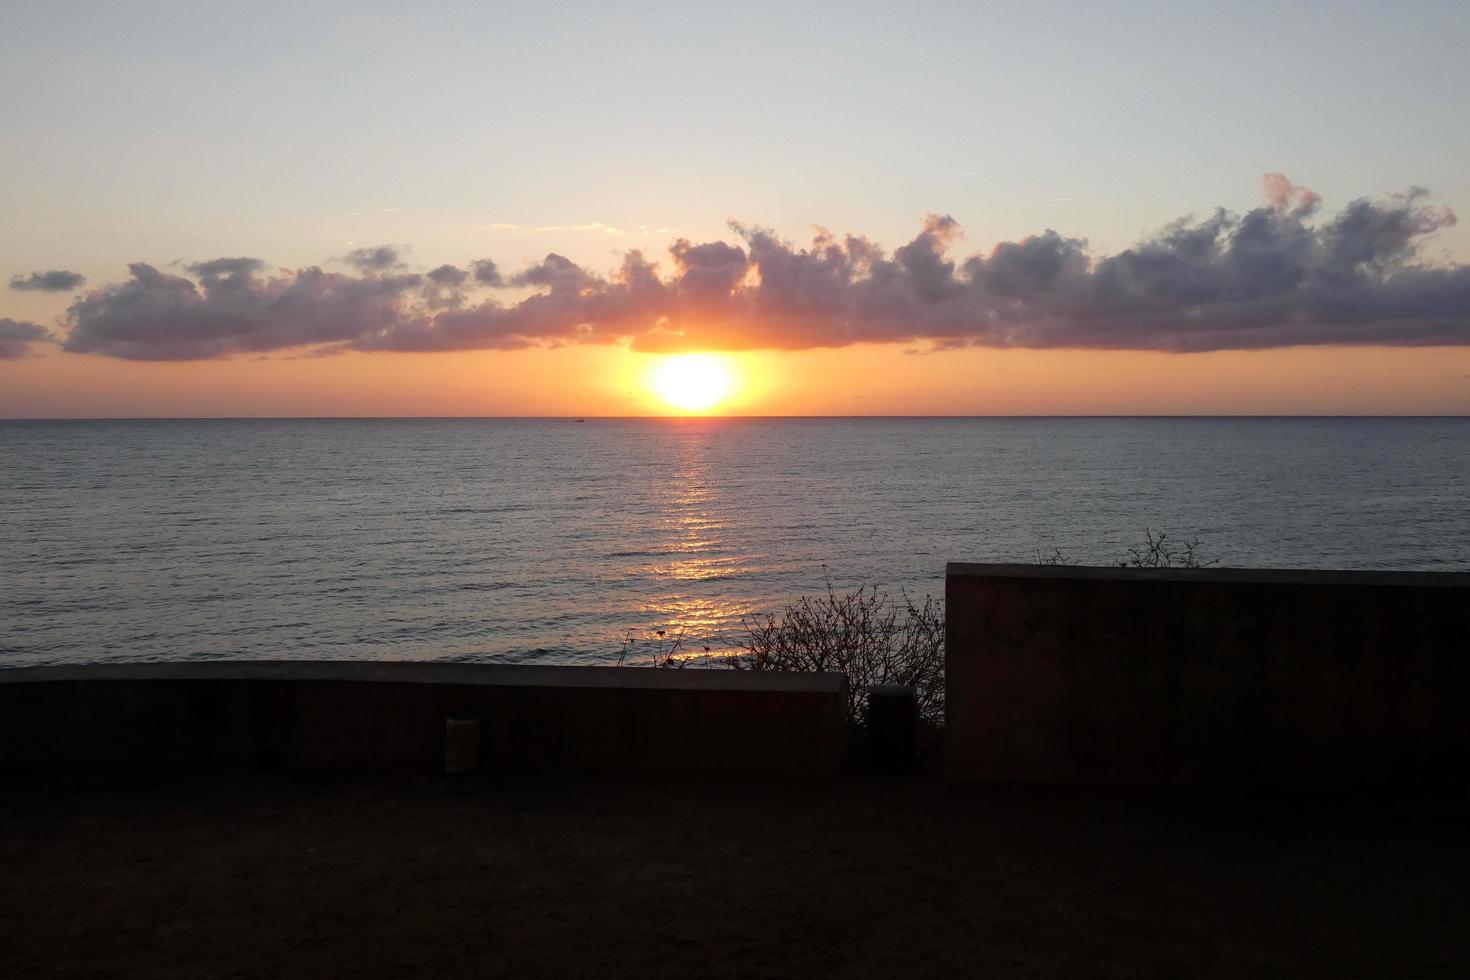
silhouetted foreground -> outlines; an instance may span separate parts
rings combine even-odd
[[[846,680],[841,675],[404,664],[177,664],[34,668],[0,680],[0,837],[0,976],[76,975],[157,976],[910,976],[1462,977],[1470,974],[1469,805],[1459,768],[1470,740],[1464,637],[1470,576],[951,566],[948,583],[946,776],[964,779],[1054,781],[1053,788],[771,777],[773,773],[834,776],[843,750]],[[449,761],[464,710],[483,718],[484,768],[455,778],[430,772]],[[1263,796],[1259,783],[1374,785],[1371,795]],[[1144,789],[1139,783],[1217,784],[1210,789]],[[1113,779],[1134,783],[1112,791],[1078,786]],[[649,768],[707,774],[639,778]]]
[[[1207,568],[1114,568],[950,563],[946,577],[946,779],[982,781],[1296,785],[1463,786],[1470,744],[1470,574]]]
[[[840,675],[713,670],[668,671],[591,667],[438,662],[312,661],[308,660],[96,664],[0,670],[0,767],[79,764],[330,767],[399,766],[442,769],[448,718],[478,718],[482,755],[490,765],[565,766],[626,772],[665,770],[835,776],[845,751],[846,680]]]
[[[545,775],[403,776],[51,771],[8,775],[0,791],[0,976],[791,976],[1094,976],[1464,977],[1470,969],[1467,806],[1463,801],[1274,801],[1259,797],[948,789],[936,784],[594,778]]]

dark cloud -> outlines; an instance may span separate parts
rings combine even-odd
[[[466,271],[449,264],[444,264],[427,273],[426,277],[429,281],[446,286],[460,286],[465,282],[469,275]]]
[[[435,310],[458,309],[465,303],[464,287],[469,277],[469,272],[446,263],[427,272],[421,295],[424,303],[429,308]]]
[[[398,248],[391,245],[380,245],[380,246],[355,249],[342,258],[343,262],[365,272],[382,272],[403,266]]]
[[[598,284],[598,278],[561,255],[550,253],[541,262],[526,269],[511,278],[510,284],[514,286],[546,287],[554,291],[573,291]]]
[[[48,332],[39,325],[29,322],[0,317],[0,360],[18,359],[29,355],[31,343],[49,339]]]
[[[503,279],[496,263],[489,259],[479,259],[469,263],[475,281],[483,286],[496,287],[503,285]]]
[[[65,292],[73,291],[85,283],[85,277],[80,274],[65,270],[34,271],[28,276],[16,275],[11,278],[9,284],[11,289],[20,291]]]
[[[509,277],[488,259],[408,275],[393,246],[358,250],[346,258],[356,273],[268,270],[258,259],[222,259],[186,266],[192,280],[134,264],[131,280],[90,293],[71,305],[66,349],[145,359],[198,358],[290,348],[429,351],[624,342],[641,351],[834,347],[863,342],[889,342],[940,350],[965,346],[1195,351],[1313,345],[1470,345],[1470,266],[1426,263],[1418,257],[1427,237],[1456,221],[1452,211],[1430,204],[1421,188],[1378,200],[1360,199],[1324,219],[1318,196],[1277,173],[1264,177],[1265,205],[1240,215],[1218,209],[1202,218],[1182,218],[1116,255],[1091,256],[1085,241],[1049,231],[961,256],[962,229],[949,215],[929,215],[914,238],[889,253],[864,237],[817,230],[809,245],[797,247],[764,227],[732,223],[732,241],[675,241],[661,260],[632,249],[613,272],[601,275],[555,253]],[[513,303],[470,290],[504,285],[530,292]]]

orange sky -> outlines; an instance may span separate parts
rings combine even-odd
[[[720,355],[736,378],[734,393],[711,414],[758,415],[942,414],[947,415],[1150,414],[1470,414],[1470,348],[1305,348],[1179,355],[1143,352],[967,350],[914,356],[896,345],[864,345],[841,349]],[[333,357],[239,359],[193,362],[135,362],[60,353],[0,362],[0,417],[500,416],[505,415],[594,416],[682,414],[659,400],[647,378],[659,358],[608,345],[502,352],[462,352],[431,354],[350,354]]]

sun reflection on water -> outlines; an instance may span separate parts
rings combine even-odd
[[[735,547],[722,489],[711,471],[707,431],[690,431],[678,467],[654,489],[655,514],[650,523],[652,561],[627,569],[632,576],[649,579],[651,595],[637,607],[643,623],[629,631],[635,638],[667,649],[677,636],[684,639],[676,659],[703,658],[706,646],[717,653],[726,639],[738,630],[742,619],[759,611],[754,601],[732,599],[729,588],[717,584],[761,572],[761,557]],[[648,658],[635,656],[629,663]]]

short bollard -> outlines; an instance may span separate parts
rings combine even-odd
[[[871,765],[875,770],[892,773],[907,772],[913,768],[915,755],[915,738],[917,718],[915,689],[909,686],[896,684],[877,684],[868,689],[867,723]]]
[[[446,720],[445,756],[445,773],[461,773],[473,771],[478,768],[480,757],[480,719],[476,717],[451,717]]]

